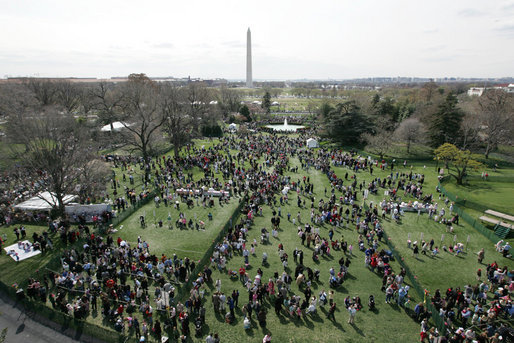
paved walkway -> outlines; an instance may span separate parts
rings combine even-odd
[[[24,343],[28,342],[35,343],[53,343],[57,342],[61,343],[80,342],[100,343],[102,342],[87,336],[78,334],[72,329],[64,329],[59,325],[48,320],[36,314],[26,311],[22,306],[17,304],[3,293],[0,293],[0,333],[4,328],[8,328],[7,335],[5,341],[7,343]]]

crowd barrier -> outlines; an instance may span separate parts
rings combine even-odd
[[[210,264],[211,258],[215,248],[217,244],[223,240],[227,233],[230,227],[234,225],[241,213],[241,210],[246,203],[248,197],[244,196],[246,197],[241,198],[239,204],[221,230],[210,246],[196,265],[195,269],[191,272],[189,277],[187,281],[180,288],[177,296],[181,301],[186,299],[189,295],[189,292],[192,286],[193,281],[196,280],[197,275],[203,271],[206,265]]]

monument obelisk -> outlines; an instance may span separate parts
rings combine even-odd
[[[250,28],[248,28],[247,35],[247,51],[246,72],[246,87],[251,88],[253,88],[252,71],[252,63],[251,42],[251,33]]]

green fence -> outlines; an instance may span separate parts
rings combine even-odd
[[[239,204],[231,216],[217,236],[213,241],[213,242],[196,265],[195,269],[191,272],[188,281],[184,284],[183,284],[178,292],[178,299],[183,300],[188,296],[193,282],[198,274],[201,273],[206,265],[210,264],[210,259],[212,255],[217,244],[222,241],[231,226],[235,224],[237,220],[241,213],[241,210],[246,203],[247,198],[246,196],[241,199]]]
[[[496,244],[500,239],[494,232],[493,230],[489,229],[483,225],[480,221],[475,218],[464,212],[460,206],[467,207],[474,209],[478,211],[482,212],[488,209],[487,207],[482,205],[467,201],[459,198],[450,192],[447,191],[441,183],[448,179],[443,178],[438,186],[441,192],[451,200],[455,203],[454,206],[453,211],[457,213],[459,217],[492,242]]]
[[[105,230],[105,228],[112,224],[113,226],[117,226],[126,219],[142,207],[147,204],[154,199],[157,194],[157,190],[153,190],[146,194],[146,195],[143,199],[139,200],[136,204],[127,208],[123,211],[118,213],[116,217],[112,218],[105,223],[100,224],[100,230],[102,234]]]

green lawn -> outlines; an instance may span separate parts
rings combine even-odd
[[[201,202],[199,206],[188,209],[185,203],[180,203],[180,212],[185,214],[187,221],[192,218],[194,223],[201,221],[205,222],[205,230],[187,229],[180,229],[176,227],[175,222],[178,219],[179,211],[171,206],[165,207],[162,203],[158,209],[152,201],[137,211],[126,220],[120,224],[124,227],[113,236],[119,235],[130,243],[137,244],[137,237],[140,236],[149,243],[152,252],[158,256],[164,253],[168,256],[175,253],[180,257],[188,257],[198,260],[203,256],[204,252],[223,227],[239,203],[239,198],[233,197],[228,204],[220,205],[215,200],[215,207],[211,208],[207,207],[203,208]],[[139,219],[141,215],[146,215],[146,228],[141,228]],[[169,228],[168,221],[168,215],[172,216],[172,229]],[[208,215],[210,212],[213,216],[213,220],[209,222]],[[158,227],[161,219],[163,223],[163,227]]]
[[[205,285],[207,314],[203,337],[191,340],[201,342],[209,332],[218,332],[223,342],[260,342],[266,331],[272,332],[274,342],[412,342],[419,339],[419,326],[405,310],[393,304],[384,304],[385,296],[381,289],[381,276],[370,271],[364,264],[364,253],[357,249],[358,233],[352,228],[335,228],[334,239],[343,239],[354,246],[348,277],[342,286],[335,291],[335,300],[338,308],[334,322],[326,318],[327,308],[318,308],[318,315],[295,319],[284,315],[277,317],[268,299],[263,302],[268,309],[267,329],[260,329],[254,315],[252,330],[244,330],[240,308],[248,301],[246,288],[237,280],[232,280],[226,272],[214,271],[213,278],[222,280],[222,291],[229,295],[237,288],[240,293],[236,321],[231,325],[225,323],[223,315],[215,315],[210,298],[214,288],[212,284]],[[514,265],[511,259],[505,259],[495,251],[491,242],[462,220],[453,234],[445,232],[445,226],[416,213],[406,213],[399,224],[382,219],[382,225],[399,253],[416,277],[419,284],[433,292],[436,288],[461,287],[468,283],[476,284],[476,269],[486,267],[478,263],[475,253],[481,248],[485,249],[485,263],[496,262],[513,270]],[[239,203],[239,197],[233,197],[228,204],[219,205],[216,199],[214,208],[204,208],[200,205],[190,209],[182,202],[179,209],[189,219],[205,221],[205,230],[179,229],[174,225],[180,211],[161,203],[158,209],[152,200],[117,226],[118,232],[113,234],[114,240],[119,236],[132,244],[136,244],[138,235],[148,242],[152,253],[171,255],[199,260],[209,247]],[[262,268],[264,283],[276,272],[281,273],[283,269],[277,253],[280,241],[289,257],[289,273],[294,274],[293,250],[298,247],[304,251],[304,265],[320,270],[320,282],[312,284],[313,294],[317,296],[322,289],[329,291],[328,272],[331,267],[338,268],[338,261],[344,252],[332,250],[331,256],[321,257],[318,263],[312,261],[312,248],[302,247],[297,234],[297,225],[287,220],[288,211],[294,219],[299,211],[302,225],[310,221],[310,200],[306,199],[305,208],[297,208],[295,192],[291,191],[289,204],[281,205],[282,219],[278,239],[270,238],[270,244],[260,244],[260,229],[266,227],[270,231],[271,207],[263,206],[263,216],[257,216],[249,233],[249,244],[255,239],[258,243],[255,255],[250,257],[249,275],[253,279],[258,267]],[[447,190],[507,213],[514,198],[514,185],[506,183],[475,181],[469,185],[458,187],[451,181],[444,184]],[[398,158],[395,171],[374,169],[373,175],[362,171],[355,174],[358,182],[387,177],[392,173],[425,173],[424,194],[435,193],[434,198],[442,207],[445,199],[434,192],[438,183],[435,162],[430,160],[407,160],[407,166],[403,168],[403,159]],[[62,248],[58,237],[54,237],[55,248],[54,253],[41,254],[31,259],[17,263],[3,253],[0,259],[4,269],[0,280],[7,284],[20,283],[42,268],[57,255]],[[422,255],[415,259],[406,244],[410,232],[412,241],[420,240],[422,232],[426,241],[434,238],[436,246],[451,245],[456,235],[456,241],[466,244],[466,252],[457,257],[443,251],[435,258]],[[330,196],[330,185],[325,174],[312,168],[307,171],[299,169],[298,174],[286,172],[294,181],[301,180],[304,175],[309,177],[314,186],[315,207],[321,198]],[[129,184],[127,171],[116,168],[116,179],[120,182],[119,195],[124,194],[124,187],[135,188],[138,193],[142,190],[141,170],[136,166],[133,171],[135,185]],[[343,301],[346,296],[360,296],[364,309],[358,312],[354,326],[347,324],[348,316]],[[236,255],[227,262],[227,269],[238,270],[243,263],[243,256]],[[195,140],[195,146],[208,148],[220,142],[218,140]],[[370,294],[375,295],[377,308],[373,313],[367,309],[367,301]],[[102,315],[93,312],[87,320],[102,326]],[[13,243],[14,235],[10,226],[0,230],[7,235],[7,244]],[[366,202],[378,203],[385,195],[381,188],[377,196],[371,196]],[[354,173],[342,167],[333,167],[340,178],[347,172],[351,178]],[[47,227],[29,226],[26,230],[29,238],[34,231],[42,232]],[[514,175],[514,169],[503,169],[492,175]],[[411,288],[411,310],[420,298]],[[330,226],[319,226],[321,237],[327,237]],[[262,252],[268,253],[269,265],[261,266]],[[293,282],[291,292],[303,296],[300,288]],[[202,171],[194,167],[193,174],[195,179],[203,177]],[[141,215],[145,216],[147,225],[143,229],[138,221]],[[290,165],[300,167],[298,158],[291,158]],[[391,263],[394,271],[401,269],[397,260]],[[412,198],[399,190],[399,196],[408,201]],[[167,219],[171,215],[173,227],[169,228]],[[113,189],[109,184],[108,193],[113,198]],[[427,151],[419,148],[417,152],[424,155]],[[358,194],[358,203],[362,203],[362,194]],[[388,249],[384,241],[379,248]],[[208,218],[209,212],[214,216],[211,222]],[[158,226],[159,219],[163,221],[163,227]],[[247,160],[243,166],[250,166]],[[127,177],[123,182],[123,172]],[[352,181],[344,181],[347,186]],[[441,243],[441,234],[445,236]]]
[[[462,199],[477,203],[481,203],[494,210],[502,212],[507,214],[514,215],[513,205],[514,203],[514,183],[506,182],[472,180],[467,182],[463,185],[458,185],[453,182],[448,182],[444,184],[446,190]]]
[[[53,240],[54,250],[39,254],[31,258],[18,262],[14,261],[11,257],[6,255],[4,248],[17,242],[15,234],[13,232],[14,226],[6,227],[4,226],[0,228],[0,235],[6,235],[7,239],[3,244],[0,259],[0,263],[2,266],[2,271],[1,280],[7,285],[11,285],[15,283],[22,285],[26,282],[29,277],[33,277],[37,275],[42,275],[47,272],[45,268],[50,261],[54,259],[57,253],[68,247],[64,246],[57,234],[50,234],[50,238]],[[32,241],[32,236],[34,232],[40,234],[44,231],[49,231],[47,226],[24,225],[26,229],[27,235],[26,239]],[[16,225],[18,228],[22,225]],[[34,271],[38,271],[36,275]]]
[[[285,316],[277,317],[272,306],[268,310],[268,322],[267,329],[272,333],[274,342],[303,342],[312,341],[335,342],[378,342],[409,341],[417,335],[418,325],[405,312],[396,305],[384,304],[385,296],[381,291],[381,276],[373,273],[364,266],[364,253],[354,248],[349,276],[345,282],[335,293],[335,302],[339,305],[335,316],[337,321],[332,322],[326,318],[328,307],[319,310],[318,316],[307,316],[300,320]],[[319,264],[312,261],[312,248],[302,247],[301,242],[296,233],[298,224],[294,225],[287,221],[287,211],[295,218],[299,210],[296,204],[296,196],[290,193],[290,205],[281,206],[282,214],[281,228],[277,239],[270,238],[271,244],[258,244],[255,256],[251,256],[249,274],[251,278],[255,277],[257,268],[261,267],[264,273],[262,280],[267,282],[276,270],[280,275],[283,270],[277,251],[277,245],[281,242],[289,256],[289,268],[294,277],[295,264],[292,257],[293,250],[298,247],[304,251],[305,258],[304,265],[321,271],[320,283],[312,286],[314,296],[324,289],[329,292],[328,277],[330,267],[338,268],[338,260],[344,255],[342,251],[332,251],[332,257],[320,258]],[[207,321],[210,331],[219,333],[223,339],[232,342],[243,339],[248,342],[260,342],[265,332],[254,319],[252,330],[244,331],[241,316],[237,316],[237,321],[231,325],[224,323],[224,318],[213,313],[211,300],[212,284],[207,289]],[[213,275],[213,279],[219,278],[222,282],[222,291],[229,295],[237,288],[240,293],[240,306],[248,301],[247,292],[239,280],[231,280],[225,272],[216,271]],[[348,317],[343,301],[346,296],[360,296],[364,307],[357,315],[355,327],[347,323]],[[249,243],[255,239],[260,243],[260,227],[270,227],[271,209],[266,206],[262,217],[256,217],[253,227],[249,233]],[[312,169],[307,174],[315,185],[314,191],[316,199],[324,198],[324,188],[329,186],[327,177],[319,171]],[[337,228],[333,239],[345,239],[356,248],[358,234],[352,229]],[[238,270],[244,261],[242,256],[234,256],[227,265],[227,269]],[[369,294],[375,295],[377,307],[376,312],[371,312],[366,308]],[[310,219],[310,201],[307,201],[305,209],[300,209],[303,224]],[[269,266],[261,266],[261,259],[263,251],[269,255]],[[329,227],[320,227],[320,234],[327,238]],[[292,293],[303,295],[294,282],[292,288]],[[413,307],[418,295],[411,291]],[[391,321],[396,323],[396,330],[390,330]],[[393,267],[397,272],[399,268],[397,263],[392,263]],[[298,164],[297,159],[292,159],[292,165]],[[265,305],[270,306],[267,300]]]
[[[446,231],[446,225],[438,223],[428,218],[426,213],[418,217],[417,213],[408,212],[403,216],[400,225],[390,221],[384,221],[384,227],[392,241],[414,275],[418,276],[418,282],[432,292],[438,288],[442,290],[451,287],[462,286],[469,283],[473,285],[477,283],[476,272],[480,267],[484,273],[486,265],[495,261],[501,266],[514,267],[512,260],[504,258],[495,249],[494,244],[461,219],[459,225],[455,225],[453,234]],[[426,255],[420,254],[416,259],[412,253],[412,249],[407,249],[407,241],[410,232],[412,241],[421,242],[421,232],[424,236],[424,240],[428,242],[433,238],[435,242],[434,246],[440,247],[440,253],[434,258],[430,252]],[[466,246],[465,253],[458,256],[448,252],[443,251],[442,246],[452,246],[454,242],[462,243]],[[481,248],[485,248],[485,255],[484,264],[479,264],[477,260],[477,253]],[[444,234],[444,241],[440,240]],[[470,240],[467,245],[468,235]]]

